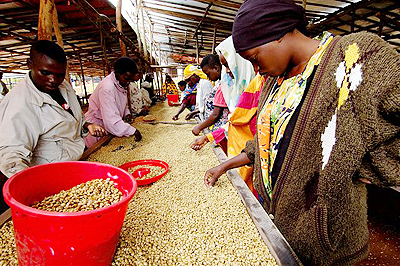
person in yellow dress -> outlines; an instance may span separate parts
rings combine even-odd
[[[162,95],[165,96],[169,94],[173,94],[175,95],[179,94],[179,92],[175,83],[172,79],[170,75],[167,74],[165,80],[165,81],[162,86]]]

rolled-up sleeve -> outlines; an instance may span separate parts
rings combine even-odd
[[[255,145],[255,140],[248,140],[245,147],[242,151],[242,153],[246,153],[247,157],[251,160],[252,163],[254,163],[255,157],[256,148]]]

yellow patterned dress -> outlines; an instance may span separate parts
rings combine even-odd
[[[284,134],[291,117],[302,99],[307,84],[307,80],[313,72],[316,66],[318,66],[326,48],[333,38],[333,35],[326,31],[322,36],[322,39],[317,50],[311,58],[303,72],[291,78],[284,80],[285,74],[278,79],[260,112],[257,123],[257,133],[260,152],[262,179],[268,194],[272,199],[272,185],[271,174],[276,157],[279,149],[279,145]]]

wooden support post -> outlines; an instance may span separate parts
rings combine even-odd
[[[155,89],[155,93],[159,98],[161,95],[161,93],[159,87],[158,72],[160,70],[156,70],[154,73],[153,78],[153,88]]]
[[[62,35],[61,31],[59,27],[58,16],[56,7],[53,1],[54,0],[50,0],[53,2],[54,7],[52,10],[52,23],[58,45],[64,50],[64,47]],[[71,82],[69,70],[69,65],[67,61],[66,78],[67,80],[72,86]]]
[[[162,95],[163,97],[162,92],[162,74],[161,70],[158,70],[157,73],[157,78],[158,88],[160,98]]]
[[[95,89],[93,76],[91,76],[92,85],[92,89],[94,92]]]
[[[105,67],[107,70],[107,76],[110,72],[111,74],[111,70],[107,56],[106,45],[105,41],[106,43],[105,37],[102,30],[100,30],[101,44],[105,66]],[[104,76],[106,76],[105,70],[104,72]]]
[[[52,31],[54,27],[54,30],[58,45],[63,49],[64,49],[63,41],[61,32],[59,27],[57,11],[53,0],[40,0],[39,16],[38,27],[38,40],[47,40],[52,41]],[[66,73],[67,80],[71,85],[71,81],[69,76],[68,63]]]
[[[57,42],[57,43],[60,47],[64,49],[63,40],[61,32],[59,27],[58,18],[57,10],[55,6],[54,7],[52,10],[52,23],[54,30]]]
[[[88,96],[85,82],[85,78],[84,75],[82,62],[81,57],[79,53],[77,53],[80,65],[81,73],[81,77],[82,77],[81,79],[82,81],[85,94],[86,103],[88,100]]]
[[[302,5],[303,9],[306,10],[306,4],[307,0],[303,0]]]
[[[38,25],[38,40],[52,40],[52,18],[53,14],[54,4],[52,0],[40,0],[39,18]]]
[[[150,31],[150,59],[149,57],[150,64],[153,64],[153,36],[154,24],[150,24],[150,28],[151,26]]]
[[[117,0],[116,13],[116,23],[118,31],[121,33],[123,32],[122,29],[122,19],[121,12],[122,0]],[[119,43],[120,41],[121,56],[125,57],[126,55],[127,57],[127,52],[125,43],[120,38]]]
[[[216,41],[217,23],[216,25],[215,23],[214,27],[213,38],[212,53],[215,53]]]
[[[196,35],[196,63],[199,64],[199,54],[198,39],[198,35]]]
[[[107,76],[106,75],[106,69],[104,56],[102,61],[103,73],[103,77]]]
[[[142,34],[141,34],[143,45],[144,56],[145,60],[148,60],[148,54],[145,35],[145,27],[143,14],[143,10],[144,9],[140,8],[140,13],[142,24]]]
[[[379,12],[379,17],[380,21],[378,31],[378,35],[381,36],[382,36],[383,29],[385,21],[385,14],[382,13],[384,12]]]
[[[138,37],[137,35],[138,39],[136,40],[138,41],[139,51],[140,55],[143,55],[143,52],[141,38],[141,33],[139,29],[139,22],[138,13],[136,16],[136,24],[138,29],[137,33]]]
[[[355,10],[353,10],[351,14],[352,18],[351,19],[351,33],[353,33],[355,29]]]

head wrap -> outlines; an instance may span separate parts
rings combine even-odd
[[[189,65],[185,67],[184,72],[184,80],[186,80],[190,78],[194,73],[202,79],[207,79],[207,77],[205,73],[200,69],[194,65],[190,64]]]
[[[236,16],[234,21],[232,33],[234,45],[237,52],[244,51],[279,39],[296,28],[305,34],[306,19],[304,9],[290,0],[246,0],[241,6]]]
[[[254,70],[250,61],[246,60],[236,53],[235,49],[233,45],[232,36],[230,36],[222,42],[216,47],[217,54],[222,54],[226,60],[230,70],[234,77],[233,81],[230,75],[226,73],[226,69],[223,65],[221,72],[221,89],[225,100],[228,106],[230,112],[233,112],[236,107],[239,98],[242,93],[246,88],[254,76]]]

